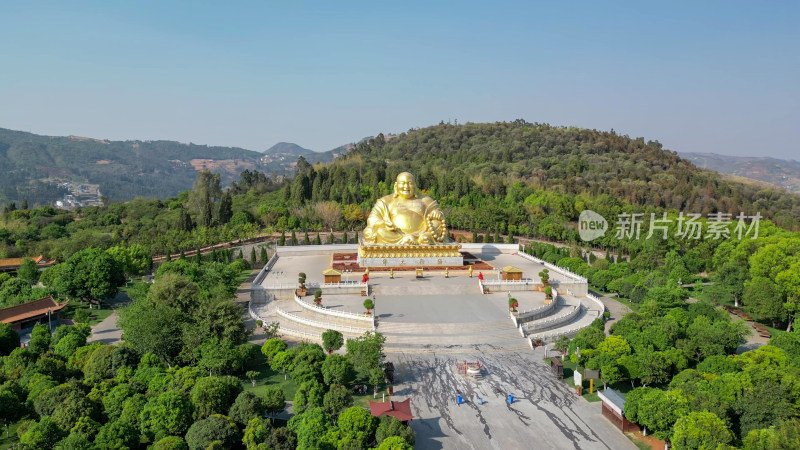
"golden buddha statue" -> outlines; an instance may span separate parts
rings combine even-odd
[[[394,186],[394,193],[383,197],[377,200],[367,220],[367,225],[363,233],[364,241],[370,244],[427,245],[449,242],[449,238],[443,213],[436,201],[429,197],[417,193],[415,180],[413,175],[404,171],[397,176]]]

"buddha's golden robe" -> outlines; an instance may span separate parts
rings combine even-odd
[[[367,226],[364,232],[364,240],[369,243],[390,244],[435,244],[448,240],[444,216],[437,202],[428,196],[418,195],[410,199],[405,199],[396,195],[387,195],[377,200],[367,220]]]

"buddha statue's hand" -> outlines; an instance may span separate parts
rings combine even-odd
[[[441,221],[444,217],[442,211],[440,210],[434,210],[428,216],[430,220],[437,220]]]
[[[385,229],[389,230],[390,231],[396,231],[397,229],[391,221],[385,221],[383,225]]]
[[[421,234],[417,240],[418,243],[422,245],[432,244],[436,243],[434,238],[432,234],[428,232],[423,232],[425,233],[421,233]]]

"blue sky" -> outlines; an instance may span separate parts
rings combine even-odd
[[[48,2],[4,2],[0,7],[0,127],[53,135],[71,134],[110,139],[165,139],[263,150],[279,141],[290,141],[315,150],[325,150],[380,132],[401,132],[450,120],[484,122],[518,119],[607,130],[659,141],[672,150],[799,159],[800,125],[800,2],[770,2],[768,8],[752,2],[664,2],[646,7],[638,2],[504,2],[497,6],[486,2],[225,2]]]

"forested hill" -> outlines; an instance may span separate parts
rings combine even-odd
[[[264,171],[270,174],[274,173],[283,174],[293,172],[298,159],[300,156],[304,157],[307,161],[313,164],[320,163],[329,163],[334,160],[336,156],[346,153],[348,146],[341,146],[325,152],[318,152],[304,148],[294,143],[283,142],[279,142],[263,152],[263,156],[261,160],[264,166]]]
[[[455,193],[456,197],[474,193],[470,186],[477,187],[479,194],[505,198],[514,182],[523,182],[526,187],[583,197],[585,201],[604,198],[603,193],[631,204],[707,214],[715,211],[752,214],[758,211],[785,227],[796,228],[800,217],[800,196],[779,190],[760,189],[755,186],[727,180],[717,173],[699,168],[671,151],[665,150],[659,142],[588,129],[532,124],[519,120],[514,122],[454,125],[444,124],[410,131],[388,141],[379,136],[356,146],[340,163],[355,162],[368,165],[385,172],[387,181],[400,171],[408,170],[417,175],[420,186],[443,196]],[[569,219],[580,211],[564,211],[559,214]]]
[[[26,198],[33,204],[49,204],[64,193],[55,189],[55,183],[43,183],[43,181],[68,180],[100,185],[100,191],[112,200],[129,200],[138,196],[160,198],[176,195],[192,186],[198,171],[207,168],[221,174],[223,181],[230,181],[245,169],[263,169],[260,153],[239,148],[188,144],[172,141],[110,141],[72,136],[66,137],[43,136],[0,128],[0,167],[4,171],[0,181],[0,201],[20,201]]]

